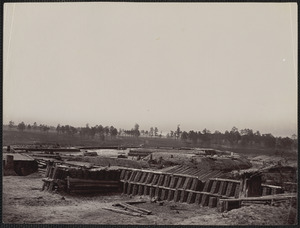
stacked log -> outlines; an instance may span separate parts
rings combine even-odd
[[[262,185],[262,196],[270,195],[279,194],[284,192],[283,188],[281,186],[277,186],[273,185],[262,184],[261,187]]]
[[[36,160],[38,164],[38,172],[41,176],[45,177],[47,166],[47,161],[41,160],[43,159],[40,159]]]
[[[45,174],[45,178],[42,179],[44,183],[42,190],[49,191],[65,191],[69,193],[91,193],[109,191],[121,191],[120,178],[120,169],[100,168],[95,168],[91,169],[84,167],[79,167],[67,165],[66,164],[54,163],[49,162],[46,169]]]
[[[218,203],[218,211],[221,212],[228,211],[232,209],[238,208],[242,206],[246,206],[256,204],[262,204],[275,205],[282,202],[290,201],[292,199],[296,199],[298,194],[294,193],[290,193],[288,194],[277,194],[264,196],[258,197],[250,197],[234,199],[220,199]]]
[[[204,183],[196,176],[181,174],[164,173],[155,171],[128,169],[123,169],[120,176],[120,180],[123,184],[123,194],[134,195],[146,195],[157,198],[159,200],[163,200],[187,203],[195,203],[204,206],[216,207],[219,198],[235,198],[239,196],[240,182],[235,180],[215,178],[210,179]]]
[[[102,192],[106,190],[107,190],[111,191],[112,189],[116,190],[120,189],[120,183],[119,181],[107,180],[94,180],[86,179],[88,180],[67,177],[67,191],[69,192],[80,193],[84,193],[89,192],[87,193],[98,192]]]

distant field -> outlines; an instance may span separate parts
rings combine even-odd
[[[99,137],[90,138],[86,137],[81,137],[78,135],[73,136],[64,134],[58,134],[55,132],[48,132],[48,133],[37,131],[26,131],[22,132],[14,130],[9,130],[3,129],[3,146],[12,145],[44,144],[58,144],[61,146],[138,146],[142,144],[146,147],[172,147],[176,148],[183,147],[190,147],[190,144],[181,140],[177,140],[168,138],[142,137],[134,138],[136,137],[123,137],[111,138],[109,136],[103,141],[100,140]],[[297,159],[297,152],[285,151],[282,153],[273,149],[244,148],[229,148],[229,147],[214,145],[216,146],[211,146],[211,148],[230,151],[249,156],[267,155],[270,156],[283,156],[289,158],[293,158]],[[202,147],[208,147],[203,145],[199,144],[193,146]]]

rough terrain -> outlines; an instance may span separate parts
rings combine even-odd
[[[295,209],[284,205],[277,207],[264,205],[243,207],[224,213],[217,212],[216,208],[203,207],[193,204],[165,202],[161,206],[157,203],[151,203],[149,198],[140,196],[132,198],[123,195],[117,194],[86,196],[78,196],[63,194],[45,192],[41,191],[42,183],[41,176],[37,173],[27,176],[3,176],[3,223],[34,224],[124,224],[147,225],[174,225],[178,224],[185,225],[283,225],[288,224],[294,221],[289,221],[289,217],[295,217]],[[136,205],[136,206],[153,211],[152,215],[147,215],[139,217],[115,213],[101,208],[106,207],[112,207],[112,204],[122,201],[142,200],[143,199],[148,202]]]

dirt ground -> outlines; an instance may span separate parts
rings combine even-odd
[[[263,206],[252,206],[244,207],[224,213],[217,212],[216,208],[203,207],[193,204],[166,202],[162,205],[155,203],[151,203],[149,198],[145,196],[136,196],[132,198],[126,195],[114,194],[87,196],[77,196],[64,194],[52,193],[41,191],[42,183],[42,177],[37,173],[27,176],[3,176],[3,216],[3,223],[26,224],[114,224],[137,225],[242,225],[280,225],[288,224],[289,209],[283,206],[279,207]],[[116,213],[102,209],[104,207],[113,207],[112,204],[119,202],[131,201],[143,199],[148,202],[136,205],[136,206],[153,211],[151,215],[147,215],[140,217]]]

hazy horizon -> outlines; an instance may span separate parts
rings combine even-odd
[[[217,130],[224,132],[235,126],[240,130],[246,128],[283,137],[297,134],[297,64],[298,60],[297,45],[297,3],[109,3],[88,2],[84,3],[4,3],[3,88],[3,124],[7,124],[11,120],[17,124],[22,121],[31,124],[35,122],[54,126],[58,124],[82,127],[87,123],[91,126],[100,125],[126,129],[132,129],[135,123],[139,123],[140,129],[148,130],[152,127],[158,127],[159,131],[165,132],[174,131],[179,123],[181,129],[187,131],[192,130],[201,131],[205,128],[213,132]]]

